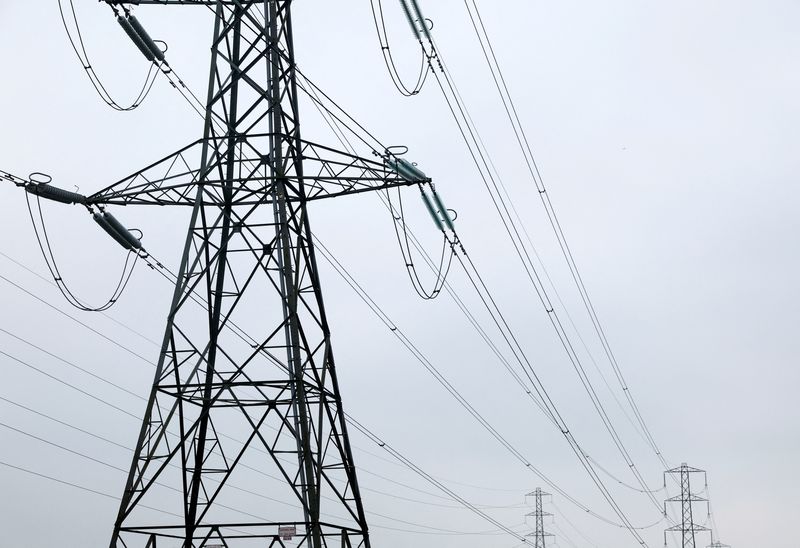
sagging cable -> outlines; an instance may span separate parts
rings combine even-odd
[[[397,240],[411,284],[418,296],[424,300],[432,300],[439,295],[445,284],[455,253],[454,247],[456,239],[450,240],[430,198],[423,192],[423,200],[432,218],[442,234],[442,247],[438,266],[435,270],[435,277],[432,288],[426,290],[426,284],[422,281],[416,268],[408,234],[409,230],[405,217],[404,207],[401,192],[398,187],[397,192],[397,209],[392,202],[391,194],[387,192],[388,203],[392,216]]]
[[[73,0],[58,0],[59,11],[63,26],[71,46],[93,88],[96,90],[102,101],[115,110],[123,112],[136,109],[148,96],[155,82],[159,67],[155,63],[151,63],[143,84],[136,98],[127,106],[120,105],[105,87],[101,79],[94,69],[84,43],[80,25],[77,17]],[[154,55],[142,41],[142,45],[147,50],[142,52],[147,56]],[[116,16],[120,12],[115,6],[110,5]],[[133,41],[142,40],[138,38]]]
[[[406,222],[401,190],[397,187],[397,208],[393,203],[390,191],[386,192],[387,203],[390,210],[398,243],[409,278],[416,293],[424,300],[431,300],[437,297],[443,288],[455,254],[454,247],[458,241],[454,232],[452,240],[448,235],[447,228],[452,227],[452,221],[441,203],[441,199],[436,197],[432,198],[426,192],[423,185],[431,183],[431,179],[413,163],[398,156],[388,150],[384,157],[388,167],[400,177],[409,182],[418,184],[423,202],[434,223],[443,236],[441,255],[432,289],[426,289],[416,270],[408,235],[409,230]],[[444,212],[445,222],[437,211],[437,207]]]
[[[48,269],[57,287],[69,304],[81,310],[95,312],[107,310],[117,302],[127,286],[139,258],[147,258],[147,254],[142,245],[140,239],[135,236],[107,211],[93,212],[91,206],[86,204],[86,198],[77,192],[66,191],[49,184],[51,178],[42,174],[34,174],[26,185],[26,201],[31,221],[38,244]],[[101,306],[90,306],[76,296],[64,280],[55,257],[45,222],[41,204],[41,198],[68,204],[83,204],[92,213],[96,222],[123,247],[128,251],[120,277],[110,297]],[[36,196],[36,217],[30,201],[30,195]],[[47,177],[46,181],[34,181],[34,175],[39,175],[39,178]]]
[[[410,97],[420,92],[426,81],[431,69],[421,36],[420,31],[413,18],[412,12],[406,0],[400,0],[402,10],[415,38],[420,48],[420,65],[416,83],[412,87],[405,83],[395,62],[391,48],[383,11],[382,0],[370,0],[371,9],[384,63],[395,87],[404,97]]]

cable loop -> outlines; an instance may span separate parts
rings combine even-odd
[[[31,183],[40,184],[48,184],[52,182],[52,176],[41,172],[33,172],[29,175],[29,179]]]

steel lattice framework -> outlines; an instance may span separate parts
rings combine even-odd
[[[528,517],[533,517],[535,521],[535,531],[525,536],[534,538],[534,548],[545,548],[547,538],[555,536],[551,533],[547,532],[544,527],[544,518],[548,516],[552,516],[552,514],[543,510],[543,497],[551,495],[545,492],[540,488],[536,488],[533,492],[528,493],[529,498],[531,496],[535,497],[535,510],[525,515]]]
[[[179,205],[191,207],[191,218],[153,385],[110,543],[111,547],[155,546],[212,547],[286,546],[286,537],[293,537],[292,546],[370,546],[368,531],[345,423],[307,209],[308,201],[425,182],[400,177],[381,160],[361,158],[301,139],[291,17],[291,0],[231,1],[155,0],[106,1],[110,4],[204,5],[212,8],[215,18],[204,134],[200,140],[87,198],[87,205]],[[244,491],[273,501],[235,512],[230,495]],[[254,470],[273,479],[267,488],[251,483]],[[242,470],[249,470],[248,489],[241,486]],[[170,512],[156,512],[169,500]]]
[[[681,507],[681,522],[665,530],[665,546],[667,534],[672,533],[680,533],[682,541],[681,548],[697,548],[696,532],[711,532],[707,527],[695,523],[693,515],[693,504],[697,502],[707,502],[706,498],[700,497],[692,492],[691,485],[691,474],[702,474],[705,478],[705,471],[691,467],[684,463],[679,467],[666,471],[664,476],[671,475],[679,476],[681,491],[680,495],[666,499],[664,513],[666,514],[666,503],[680,503]]]

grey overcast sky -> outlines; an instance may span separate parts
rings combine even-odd
[[[799,328],[800,130],[800,2],[789,0],[547,2],[540,0],[477,0],[555,207],[615,354],[666,460],[706,469],[719,540],[736,547],[800,547],[793,528],[800,485]],[[144,402],[58,360],[57,356],[143,396],[152,384],[152,368],[96,333],[100,333],[155,361],[158,348],[122,324],[155,341],[161,338],[171,289],[156,273],[140,266],[120,302],[105,316],[72,310],[53,287],[11,261],[45,274],[21,191],[2,182],[0,362],[0,461],[115,496],[123,491],[123,473],[45,442],[41,438],[122,469],[128,468]],[[457,214],[460,235],[533,363],[587,453],[610,473],[599,473],[635,525],[651,525],[661,517],[646,496],[621,484],[636,482],[595,415],[503,231],[435,82],[411,99],[398,95],[384,69],[368,0],[296,0],[294,14],[298,65],[382,142],[405,145]],[[102,104],[87,81],[62,29],[56,2],[0,0],[0,50],[2,54],[0,168],[21,175],[47,171],[57,185],[89,194],[200,137],[203,123],[161,76],[139,110],[118,114]],[[507,453],[442,390],[327,264],[320,265],[345,408],[431,474],[508,526],[525,533],[526,494],[542,483]],[[388,214],[373,195],[314,205],[313,229],[389,315],[469,400],[538,467],[569,493],[604,516],[612,514],[562,438],[520,391],[448,296],[422,302],[408,281]],[[522,160],[461,0],[425,0],[421,4],[434,23],[433,34],[543,262],[584,341],[612,389],[607,389],[582,344],[576,342],[598,392],[650,488],[662,489],[662,467],[613,399],[624,400],[579,299]],[[513,547],[519,542],[446,499],[359,434],[352,433],[374,547]],[[108,543],[117,501],[0,465],[0,546],[20,548],[101,546]],[[111,291],[124,255],[79,209],[47,203],[44,212],[64,276],[79,295],[98,302]],[[100,2],[74,0],[88,50],[112,94],[124,102],[140,86],[148,66]],[[201,8],[140,7],[135,11],[153,36],[169,42],[169,61],[193,90],[205,90],[212,17]],[[610,548],[637,544],[624,530],[598,521],[557,495],[548,506],[558,546]],[[148,250],[175,269],[188,218],[186,211],[117,208],[118,217],[143,230]],[[387,26],[401,71],[408,78],[416,69],[419,55],[396,1],[385,0]],[[462,271],[455,265],[448,279],[493,338],[501,340]],[[412,227],[435,253],[438,237],[414,191],[404,193]],[[304,102],[304,137],[334,145],[334,136]],[[662,545],[664,521],[640,532],[650,546]],[[120,444],[114,446],[24,409],[19,404]],[[20,288],[73,315],[95,333],[55,311]],[[671,484],[654,495],[658,500],[677,494]],[[696,521],[706,523],[706,511],[698,505]],[[52,378],[75,384],[84,395]]]

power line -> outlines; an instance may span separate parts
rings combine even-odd
[[[144,82],[135,99],[127,106],[120,105],[109,93],[94,69],[85,47],[82,34],[75,10],[73,0],[69,0],[69,15],[75,28],[76,36],[72,32],[68,23],[63,4],[63,0],[58,0],[58,5],[60,17],[71,46],[81,64],[86,75],[95,90],[105,104],[117,111],[130,111],[136,109],[147,97],[152,89],[160,69],[158,64],[151,62]]]
[[[453,388],[443,377],[439,378],[441,374],[433,366],[394,324],[369,296],[352,276],[330,253],[323,243],[318,240],[318,244],[324,256],[359,296],[393,332],[409,350],[426,368],[430,367],[429,371],[446,387]],[[497,438],[504,446],[530,470],[545,481],[565,497],[590,513],[595,514],[581,503],[577,501],[535,467],[489,424],[480,414],[472,415]],[[92,376],[110,384],[116,388],[131,394],[131,392],[92,373],[45,350],[40,347],[13,334],[2,328],[2,331],[21,341],[42,351],[55,358]],[[15,283],[0,275],[4,279],[22,291],[46,304],[57,311],[61,311]],[[472,409],[471,413],[477,413],[465,399],[456,392],[451,394],[463,405],[468,409]],[[89,327],[68,314],[62,313],[85,328]],[[97,331],[92,331],[109,341],[114,341]],[[601,516],[595,516],[608,523],[612,523]],[[31,274],[36,272],[26,268]],[[133,394],[142,400],[140,395]],[[135,418],[134,414],[126,413]],[[25,267],[16,261],[15,263]],[[3,256],[8,257],[4,252]]]
[[[40,197],[36,194],[36,210],[38,214],[38,223],[36,222],[27,191],[25,195],[27,208],[38,246],[41,252],[48,270],[59,291],[70,304],[81,311],[100,312],[110,309],[117,302],[126,288],[140,256],[138,250],[131,249],[126,253],[123,268],[118,281],[111,296],[103,304],[96,306],[87,305],[72,292],[66,283],[60,271],[53,251],[42,211]],[[131,263],[132,254],[134,258]]]
[[[384,63],[394,85],[402,96],[409,97],[418,94],[421,90],[430,72],[430,69],[427,63],[424,49],[420,43],[420,67],[416,81],[412,86],[407,86],[403,81],[395,62],[391,50],[383,12],[382,0],[370,0],[372,13]],[[404,9],[408,9],[405,3],[401,3]]]
[[[30,341],[3,328],[0,329],[3,333],[29,346],[38,350],[70,367],[142,401],[147,401],[141,395],[126,388],[119,384],[109,380],[101,375],[96,374]],[[76,391],[85,396],[114,409],[138,421],[139,416],[104,399],[84,390],[73,384],[63,380],[26,361],[0,350],[1,354],[23,366],[51,379]],[[427,495],[438,497],[435,493],[421,490],[370,471],[366,469],[361,470],[396,484]],[[70,316],[66,315],[71,319],[83,327],[89,327]],[[449,497],[441,497],[449,501]],[[100,336],[104,336],[100,333],[95,331]],[[15,284],[16,288],[22,288]],[[154,366],[150,361],[148,364]]]
[[[335,114],[325,105],[318,99],[317,94],[321,95],[361,130],[362,134],[366,134],[376,143],[380,146],[382,146],[378,140],[348,114],[334,101],[317,86],[311,81],[298,69],[298,74],[308,84],[310,91],[303,86],[300,80],[297,86],[306,91],[315,103],[323,108],[339,123],[343,123],[341,117]],[[375,152],[376,148],[370,145],[355,131],[349,126],[345,125],[349,130],[366,144]],[[595,515],[600,519],[609,523],[612,523],[601,516]],[[569,499],[574,502],[574,499]]]
[[[61,484],[117,501],[118,501],[118,497],[68,481],[50,476],[25,468],[2,461],[0,461],[0,465],[41,478],[46,479]],[[142,506],[148,509],[178,517],[181,517],[177,514],[174,514],[168,511],[148,506]]]
[[[500,321],[498,321],[496,314],[499,313],[502,317],[502,312],[501,314],[498,308],[496,313],[489,305],[481,292],[481,290],[477,284],[473,280],[473,284],[476,290],[486,306],[490,314],[494,320],[497,326],[500,330],[507,343],[522,367],[523,364],[518,353],[520,351],[524,357],[524,352],[518,344],[516,346],[509,340],[508,336],[503,328]],[[543,407],[539,400],[533,397],[530,390],[525,385],[523,381],[511,370],[509,365],[507,369],[515,378],[520,384],[526,392],[540,408],[545,414],[549,418],[554,421],[557,426],[564,433],[569,433],[568,429],[565,429],[559,426],[555,418]],[[568,495],[564,493],[561,493],[566,497],[572,502],[580,506],[588,512],[599,519],[613,525],[620,525],[613,522],[593,512],[573,499],[570,499]],[[573,449],[580,460],[584,459],[584,454],[583,450],[574,446]],[[590,478],[594,473],[593,480],[600,488],[602,481],[597,477],[595,472],[590,471]],[[625,525],[623,520],[623,526],[628,528],[636,535],[635,530],[638,529],[630,524]],[[341,132],[333,131],[340,139],[342,138],[346,139]],[[591,469],[591,465],[583,461],[583,466],[587,468],[587,472]],[[536,386],[536,384],[530,376],[526,370],[526,375],[528,375],[530,381]],[[471,274],[466,269],[465,271],[470,279],[472,279]],[[329,125],[336,124],[335,118],[333,122],[329,122]],[[387,206],[392,212],[391,204],[387,204]],[[420,248],[415,241],[415,245],[419,251]],[[484,285],[484,290],[488,292],[488,290]],[[429,265],[434,268],[432,264],[429,261]],[[509,364],[503,360],[501,360],[507,365]],[[601,489],[602,493],[604,489],[604,485]],[[505,326],[507,330],[508,328],[507,323]],[[448,287],[446,283],[445,282],[445,287]],[[412,242],[416,240],[412,238]],[[425,256],[424,251],[423,252],[423,256]],[[502,323],[505,323],[504,319]],[[492,345],[495,349],[497,348]],[[477,324],[473,324],[477,326]],[[610,496],[610,492],[608,495]],[[437,77],[438,80],[438,74]],[[523,368],[524,371],[524,365]]]
[[[110,407],[134,419],[139,420],[138,416],[126,410],[75,385],[46,372],[40,368],[35,366],[0,349],[0,353],[15,362],[70,388],[75,391],[98,402]],[[64,359],[25,340],[20,337],[13,334],[2,328],[2,331],[25,343],[36,347],[51,356],[66,364],[76,368],[83,372],[88,374],[95,378],[100,377]],[[457,501],[463,506],[464,499],[452,497],[452,491],[448,489],[445,492],[448,499]],[[121,390],[131,393],[130,391],[110,381],[102,379],[107,383]],[[486,506],[474,505],[470,503],[466,508],[470,510],[479,509]],[[392,482],[415,490],[417,489],[402,483],[392,480]],[[12,284],[16,287],[35,297],[32,293],[26,291],[17,284]],[[386,477],[365,470],[361,469],[372,475],[384,478]],[[417,474],[420,474],[418,467],[409,468]],[[408,459],[399,461],[408,467]],[[439,489],[441,484],[438,481],[432,484]],[[388,519],[397,519],[380,514],[375,514]],[[94,332],[108,340],[111,340],[95,330]],[[77,322],[84,327],[89,327],[79,321]],[[473,534],[465,532],[456,532],[459,534]],[[381,491],[371,490],[374,492],[383,494]],[[5,397],[0,399],[8,401]],[[422,493],[430,494],[422,490]],[[481,516],[485,514],[481,511]],[[453,533],[452,530],[447,532]],[[141,396],[136,396],[142,399]],[[494,521],[491,522],[496,525]],[[419,503],[420,501],[414,501]]]
[[[620,453],[636,478],[642,485],[643,490],[647,490],[646,485],[597,395],[563,327],[531,260],[526,247],[520,237],[519,232],[509,213],[508,207],[499,192],[498,185],[489,169],[486,157],[480,147],[472,144],[478,142],[476,136],[477,131],[469,122],[468,112],[461,99],[454,82],[438,52],[433,40],[429,39],[431,50],[429,56],[432,64],[434,59],[439,67],[439,71],[434,70],[434,75],[450,111],[454,118],[464,141],[495,207],[517,255],[522,263],[530,281],[544,308],[573,367],[576,371],[582,384],[598,414]],[[650,497],[654,507],[660,508],[655,498]],[[485,174],[481,164],[487,169]],[[441,71],[444,81],[439,76]]]
[[[499,443],[527,469],[536,475],[568,499],[584,508],[588,512],[592,512],[566,492],[537,468],[512,444],[489,423],[472,405],[444,376],[416,346],[408,339],[404,333],[391,319],[379,305],[369,296],[361,285],[354,279],[350,273],[332,254],[322,241],[317,236],[317,245],[322,255],[334,269],[356,293],[362,300],[403,345],[410,351],[415,358],[471,416],[477,420]]]
[[[4,281],[43,304],[52,310],[66,317],[104,339],[108,342],[141,360],[152,365],[148,359],[129,348],[101,333],[87,324],[79,320],[73,316],[56,307],[50,303],[19,285],[0,273],[0,278]]]
[[[0,400],[71,429],[120,448],[131,451],[129,447],[97,434],[2,396],[0,396]],[[30,438],[55,447],[72,454],[120,472],[127,473],[126,470],[81,452],[67,447],[13,426],[0,422],[0,426]],[[466,535],[474,535],[490,534],[495,531],[470,532],[439,528],[400,519],[376,512],[369,513],[387,519],[414,526],[426,528],[449,534]],[[230,487],[282,504],[293,505],[285,501],[277,499],[231,484]],[[96,400],[137,420],[137,416],[97,396],[91,396]],[[51,376],[54,380],[58,380],[69,387],[85,396],[90,396],[87,392],[76,386]],[[2,352],[6,356],[21,364],[40,372],[41,370],[26,362]],[[252,470],[277,481],[282,481],[281,479],[262,472],[254,468],[247,467]],[[260,517],[234,508],[229,508],[249,515],[253,517]],[[177,490],[167,485],[159,484],[171,490]],[[418,504],[428,504],[423,501],[413,500]],[[379,491],[371,490],[377,493],[383,493]]]
[[[211,293],[209,289],[209,297]],[[416,2],[414,2],[415,7],[416,6]],[[222,7],[220,7],[220,10],[222,10]],[[210,303],[210,297],[209,299],[209,305]],[[427,30],[426,28],[426,32],[427,34]],[[187,247],[188,249],[188,246]]]
[[[588,314],[605,353],[630,406],[651,447],[664,466],[668,466],[653,436],[644,419],[624,377],[598,317],[571,250],[543,182],[542,176],[534,158],[530,144],[496,56],[481,15],[475,0],[463,0],[469,15],[505,110],[533,181],[536,186],[538,193],[569,269],[572,277],[579,291],[581,299]],[[473,9],[477,18],[473,16]]]
[[[73,363],[63,359],[42,348],[11,333],[4,329],[0,329],[4,332],[19,340],[36,348],[59,360],[88,374],[92,376],[110,384],[116,388],[124,391],[128,393],[133,394],[133,393],[116,384],[106,380],[78,366]],[[68,383],[65,383],[59,379],[50,375],[45,372],[40,370],[29,364],[21,361],[14,357],[7,354],[6,355],[19,362],[51,378],[57,381],[67,385],[76,390],[77,390],[94,399],[99,399],[94,396]],[[543,478],[549,484],[551,484],[560,492],[564,491],[534,467],[523,457],[517,452],[516,452],[517,458],[521,458],[526,466],[539,476]],[[395,330],[401,338],[403,342],[415,356],[419,360],[421,355],[418,350],[415,346],[414,348],[412,343],[406,339],[402,332],[395,328]],[[341,264],[336,261],[335,257],[327,255],[329,252],[325,246],[321,242],[317,242],[323,250],[325,258],[333,261],[332,264],[341,266]],[[131,413],[129,413],[108,402],[103,402],[125,413],[134,418],[138,418]],[[29,295],[35,298],[38,298],[34,295],[20,286],[11,282],[15,287],[24,291]],[[375,307],[374,303],[368,295],[363,296],[359,293],[357,289],[351,285],[357,292],[362,299],[368,299]],[[67,314],[66,315],[84,327],[88,327],[86,325]],[[347,280],[348,275],[345,269],[343,272],[338,272]],[[508,442],[503,439],[505,438],[501,438],[498,440],[502,443],[508,444]],[[108,340],[111,340],[100,333],[96,331],[94,332],[102,336]],[[479,421],[486,421],[482,417],[476,416]],[[486,423],[485,426],[491,430],[493,428]],[[512,452],[516,450],[509,444],[509,446]],[[354,279],[350,278],[353,283],[357,284]],[[565,496],[572,498],[566,493],[564,493]],[[394,325],[390,323],[386,325],[389,326]],[[141,399],[144,399],[140,397],[142,396],[135,395]],[[423,355],[421,359],[426,360]],[[457,396],[454,394],[457,398],[461,396],[459,395]],[[496,432],[495,430],[495,435],[499,435]],[[6,277],[6,281],[9,281]],[[431,372],[435,374],[433,370]],[[466,405],[470,405],[467,402]],[[400,485],[404,485],[401,482]],[[366,471],[370,474],[371,472]],[[7,257],[4,253],[3,255]],[[45,302],[40,299],[40,301]],[[363,287],[361,290],[363,291]],[[412,345],[412,346],[408,346],[408,345]],[[431,362],[427,362],[428,364]],[[384,476],[379,476],[382,477]],[[384,478],[387,479],[389,478]]]
[[[320,242],[325,259],[330,262],[337,272],[347,282],[354,291],[372,307],[377,307],[373,310],[387,327],[394,331],[393,323],[369,296],[347,270],[334,256],[330,254],[327,248]],[[69,366],[113,387],[141,400],[146,400],[142,396],[125,388],[118,384],[113,382],[55,354],[30,341],[15,334],[1,327],[0,329],[3,333],[64,363]],[[52,281],[1,251],[0,255],[24,270],[49,284],[54,285]],[[119,321],[107,314],[103,313],[106,318],[123,328],[137,335],[156,347],[158,343],[132,328],[127,324]],[[408,341],[404,344],[418,360],[422,353],[403,335],[402,341]],[[7,278],[3,278],[21,291],[32,297],[37,298],[36,295],[13,283]],[[360,448],[360,450],[378,458],[399,466],[404,466],[393,460],[386,459]],[[89,328],[72,316],[56,308],[52,307],[83,327]],[[461,484],[465,486],[486,490],[498,491],[498,488],[490,488],[468,484]],[[506,489],[505,492],[516,492],[516,490]],[[45,300],[39,299],[42,303],[46,304]],[[154,366],[152,362],[147,361],[149,365]],[[161,267],[152,269],[159,271]],[[94,332],[102,337],[102,333]],[[411,347],[406,346],[411,343]]]
[[[490,522],[510,535],[515,537],[522,542],[526,542],[525,537],[515,532],[464,499],[448,488],[442,483],[431,476],[410,460],[389,445],[363,425],[351,416],[347,415],[348,421],[358,430],[367,437],[400,461],[405,463],[421,477],[444,492],[448,493],[452,497],[481,517]]]

